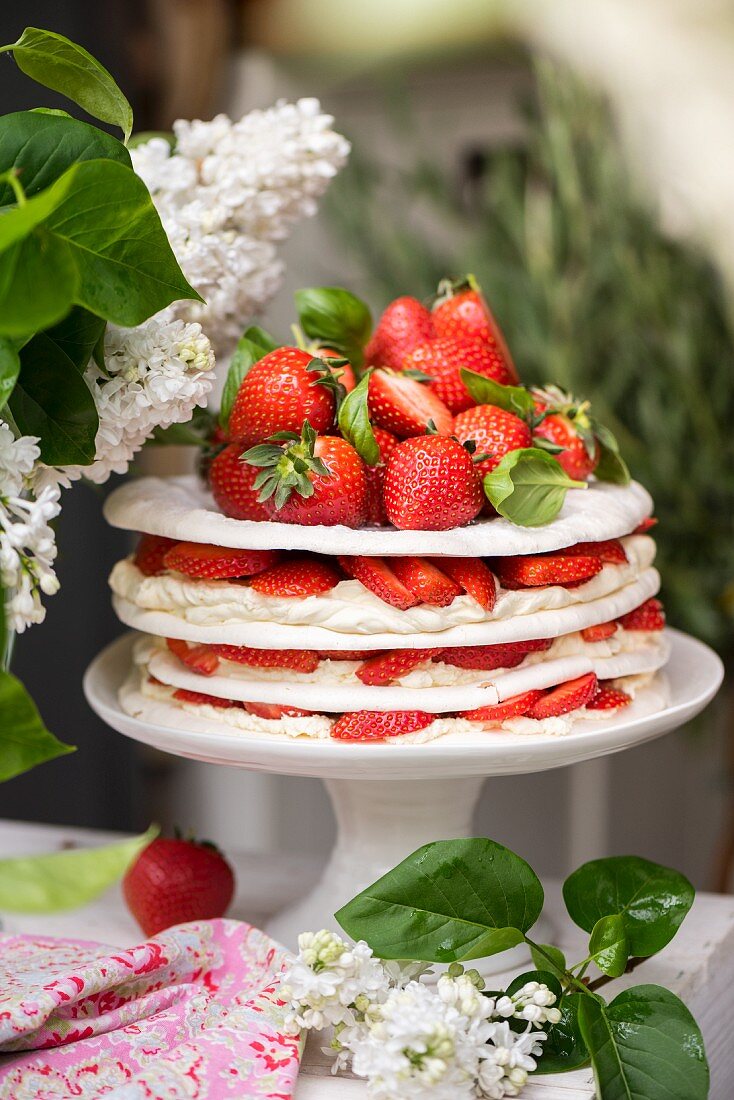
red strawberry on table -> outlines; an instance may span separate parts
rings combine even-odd
[[[160,575],[165,572],[164,558],[166,553],[175,545],[175,540],[151,534],[143,534],[140,538],[133,557],[133,562],[145,576],[153,576]]]
[[[430,338],[433,334],[433,324],[430,312],[416,298],[405,296],[396,299],[385,309],[365,350],[365,365],[370,366],[382,366],[400,369],[404,356],[420,343]]]
[[[262,595],[283,598],[304,598],[309,596],[322,594],[334,588],[342,578],[339,572],[331,565],[324,560],[315,557],[297,556],[288,559],[249,579],[249,587]]]
[[[660,631],[664,629],[666,621],[665,614],[661,601],[655,598],[650,598],[637,608],[622,616],[617,621],[625,630],[646,631]]]
[[[513,413],[492,405],[479,405],[460,413],[454,419],[452,433],[462,443],[473,441],[476,445],[476,454],[489,456],[477,464],[477,469],[482,477],[497,466],[504,455],[513,450],[532,447],[532,438],[530,429],[524,421]]]
[[[441,651],[426,649],[406,649],[391,651],[369,657],[356,671],[357,676],[364,685],[376,686],[388,684],[409,672],[420,664],[435,657]]]
[[[383,525],[387,523],[387,519],[384,508],[382,493],[385,465],[392,451],[399,441],[396,437],[384,429],[374,425],[372,429],[380,453],[381,465],[377,466],[365,466],[365,472],[367,483],[367,523],[373,525]]]
[[[164,563],[167,569],[183,573],[190,577],[202,579],[221,579],[243,577],[261,572],[279,560],[280,552],[273,550],[247,550],[214,546],[207,544],[188,542],[178,542],[169,549],[164,558]]]
[[[368,399],[370,418],[374,424],[401,438],[405,438],[424,434],[432,422],[438,434],[447,435],[451,432],[452,419],[451,412],[430,386],[401,373],[377,369],[370,377]]]
[[[498,723],[511,718],[526,716],[535,703],[545,694],[543,690],[530,690],[498,704],[478,708],[460,713],[459,717],[472,721]]]
[[[431,563],[459,585],[462,589],[488,611],[493,609],[496,601],[497,585],[494,575],[481,559],[475,558],[448,557],[428,559]]]
[[[208,676],[213,675],[219,667],[219,659],[213,648],[203,644],[190,646],[187,642],[181,639],[167,638],[167,647],[183,664],[200,674]]]
[[[309,352],[295,347],[282,347],[270,352],[252,366],[241,383],[231,411],[229,426],[229,437],[243,444],[243,449],[268,438],[276,432],[285,431],[300,432],[303,421],[308,420],[316,432],[326,432],[333,426],[336,406],[334,379],[324,361],[316,358]]]
[[[144,849],[125,874],[123,881],[123,892],[129,908],[146,936],[153,936],[174,925],[190,921],[211,919],[223,916],[232,901],[235,885],[232,868],[215,845],[182,839],[169,839],[158,837]]]
[[[620,689],[616,688],[609,682],[600,682],[597,693],[586,705],[588,710],[605,710],[618,709],[629,705],[632,701],[632,697],[628,694]]]
[[[242,444],[229,444],[211,462],[208,472],[208,482],[215,501],[224,514],[234,519],[243,520],[264,521],[270,518],[269,511],[258,499],[258,491],[254,484],[259,472],[257,468],[250,465],[242,459]]]
[[[335,739],[357,741],[374,741],[415,732],[431,724],[436,719],[435,715],[417,711],[397,711],[379,712],[362,711],[345,713],[338,718],[331,730],[331,737]]]
[[[260,468],[255,485],[271,519],[281,522],[303,525],[343,525],[355,528],[364,525],[367,517],[368,499],[366,468],[354,447],[344,439],[336,436],[316,436],[309,422],[305,421],[300,435],[289,433],[278,434],[270,441],[250,449],[245,454],[246,461]]]
[[[390,558],[390,567],[398,578],[417,598],[419,602],[442,606],[448,606],[461,592],[461,586],[455,582],[426,558],[414,556],[402,556]]]
[[[418,597],[400,581],[386,560],[378,557],[358,556],[340,556],[337,560],[346,574],[357,580],[384,602],[405,611],[419,602]]]
[[[419,345],[403,359],[402,369],[420,371],[430,376],[432,380],[431,387],[453,414],[462,412],[475,404],[461,377],[461,369],[467,369],[506,385],[515,380],[504,362],[489,345],[474,339],[457,339],[450,337],[440,337]]]
[[[600,558],[592,555],[586,556],[573,556],[560,552],[544,554],[523,556],[503,557],[495,560],[495,568],[501,585],[506,588],[515,588],[554,585],[566,586],[581,583],[590,579],[602,570],[603,564]]]
[[[551,689],[529,709],[528,716],[535,719],[541,719],[559,716],[587,705],[596,695],[598,687],[597,676],[591,672]]]
[[[394,526],[403,529],[426,530],[443,530],[466,524],[477,516],[485,501],[479,474],[469,452],[452,437],[431,434],[404,440],[394,448],[388,461],[383,484],[383,496],[387,517]]]
[[[449,280],[441,284],[431,314],[436,336],[479,340],[492,349],[497,364],[496,369],[505,371],[509,383],[517,384],[518,376],[508,346],[476,280],[470,277],[453,284]],[[491,374],[501,381],[500,375]]]
[[[207,647],[216,657],[255,668],[275,668],[308,673],[314,671],[319,663],[319,656],[315,651],[290,649],[280,650],[276,649],[272,650],[225,644],[214,643]]]

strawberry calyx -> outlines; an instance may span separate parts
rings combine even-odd
[[[439,281],[436,293],[428,301],[428,308],[433,309],[454,297],[458,294],[468,290],[481,294],[482,292],[480,284],[473,274],[469,273],[456,278],[444,278]]]
[[[322,459],[315,455],[314,448],[317,436],[309,421],[305,420],[300,434],[293,432],[279,432],[272,435],[266,443],[256,445],[242,455],[242,460],[251,465],[263,468],[254,480],[254,487],[258,492],[258,502],[263,502],[273,497],[276,510],[281,509],[290,498],[293,490],[306,499],[314,494],[314,486],[308,474],[314,474],[320,477],[331,477],[331,472]]]

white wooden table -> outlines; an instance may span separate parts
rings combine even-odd
[[[734,1086],[734,897],[700,894],[676,939],[667,949],[631,974],[606,988],[610,996],[628,984],[651,982],[668,986],[684,1000],[702,1027],[712,1074],[710,1100],[732,1100]],[[237,871],[238,891],[230,915],[259,925],[279,907],[308,889],[317,874],[318,865],[301,857],[230,854]],[[84,928],[84,937],[120,946],[136,943],[141,936],[116,886],[83,910],[43,916],[0,914],[5,932],[31,932],[74,937]],[[0,857],[51,851],[68,844],[94,845],[118,838],[113,835],[85,830],[0,821]],[[327,1061],[319,1052],[317,1042],[308,1045],[295,1100],[364,1100],[365,1088],[357,1079],[331,1078]],[[594,1091],[591,1071],[583,1070],[567,1074],[534,1078],[522,1095],[527,1100],[593,1100]],[[584,935],[565,917],[558,883],[546,883],[547,911],[558,931],[554,941],[572,958],[585,956]]]

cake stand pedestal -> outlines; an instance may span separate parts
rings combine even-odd
[[[298,932],[334,926],[333,912],[417,848],[430,841],[471,835],[471,817],[485,777],[542,771],[591,759],[637,745],[677,728],[699,713],[716,693],[723,677],[722,661],[707,646],[677,631],[669,631],[673,651],[665,672],[639,693],[631,705],[615,717],[598,721],[580,720],[567,736],[518,735],[505,732],[447,736],[426,744],[378,744],[317,741],[241,733],[223,726],[218,729],[179,708],[164,703],[160,722],[142,721],[124,712],[117,696],[131,669],[133,635],[124,636],[101,653],[88,669],[83,686],[91,707],[113,729],[158,749],[197,760],[275,773],[320,777],[325,781],[334,805],[339,837],[321,880],[307,896],[276,916],[266,929],[277,939],[293,948]],[[507,968],[508,953],[496,958],[498,967]],[[536,928],[534,937],[545,941],[549,932]]]

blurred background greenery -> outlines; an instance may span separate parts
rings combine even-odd
[[[382,305],[402,292],[428,296],[446,274],[474,273],[484,288],[507,337],[524,381],[554,381],[592,401],[599,416],[615,430],[634,475],[651,490],[660,524],[657,534],[666,603],[672,624],[697,634],[727,654],[734,644],[734,433],[734,346],[731,311],[722,280],[700,248],[666,236],[660,214],[631,179],[606,102],[565,68],[547,59],[535,62],[533,88],[525,98],[525,140],[475,156],[462,186],[415,142],[409,109],[394,109],[392,118],[402,144],[415,145],[407,170],[361,154],[358,134],[350,164],[329,195],[325,207],[348,257],[361,268],[373,303]]]

